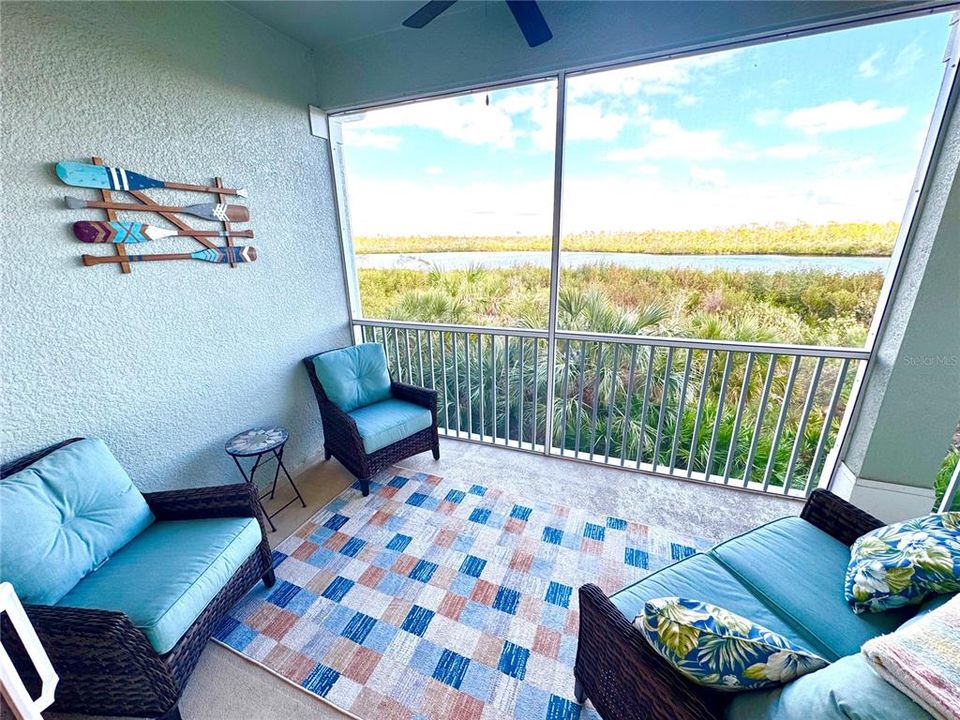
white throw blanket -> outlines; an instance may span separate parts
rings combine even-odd
[[[919,705],[938,720],[960,720],[960,594],[939,608],[927,614],[909,626],[890,634],[881,636],[866,642],[861,649],[880,676]]]

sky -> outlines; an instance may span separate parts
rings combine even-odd
[[[562,217],[563,233],[698,229],[752,224],[901,221],[943,74],[950,14],[939,14],[675,60],[568,77]],[[343,127],[348,208],[353,235],[547,235],[551,234],[557,84],[546,81],[525,86],[426,101],[349,116]]]

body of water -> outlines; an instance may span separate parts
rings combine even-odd
[[[614,264],[632,268],[716,270],[773,272],[818,270],[832,273],[855,274],[874,272],[885,272],[889,261],[888,257],[758,255],[665,255],[634,253],[597,252],[562,252],[560,265],[566,269],[598,264]],[[521,265],[550,266],[550,253],[546,251],[495,251],[488,252],[390,253],[356,255],[357,267],[361,269],[398,269],[429,270],[436,267],[442,270],[458,270],[472,267],[495,268],[507,268]]]

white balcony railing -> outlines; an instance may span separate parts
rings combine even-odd
[[[858,365],[866,360],[869,352],[861,349],[557,331],[551,372],[547,330],[502,328],[355,319],[360,340],[383,344],[394,379],[437,389],[440,430],[448,436],[677,477],[802,498],[815,488],[825,458],[836,440],[839,424]]]

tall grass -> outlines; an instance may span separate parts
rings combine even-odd
[[[832,223],[821,225],[798,224],[794,225],[779,224],[770,226],[751,225],[728,228],[676,231],[590,232],[568,234],[563,237],[562,250],[572,252],[614,252],[660,254],[748,254],[882,256],[890,256],[899,228],[898,223]],[[550,251],[551,239],[549,235],[532,236],[420,236],[354,237],[354,249],[357,254],[468,251]]]
[[[657,316],[645,331],[652,334],[823,345],[862,346],[882,284],[881,273],[846,275],[816,271],[766,273],[721,271],[632,269],[616,265],[592,265],[561,271],[561,290],[567,301],[586,304],[575,320],[573,311],[560,318],[560,328],[612,332],[632,326],[630,316]],[[359,270],[363,312],[366,317],[428,322],[521,327],[547,327],[549,271],[541,267],[521,266],[512,268],[430,272],[410,270]]]

